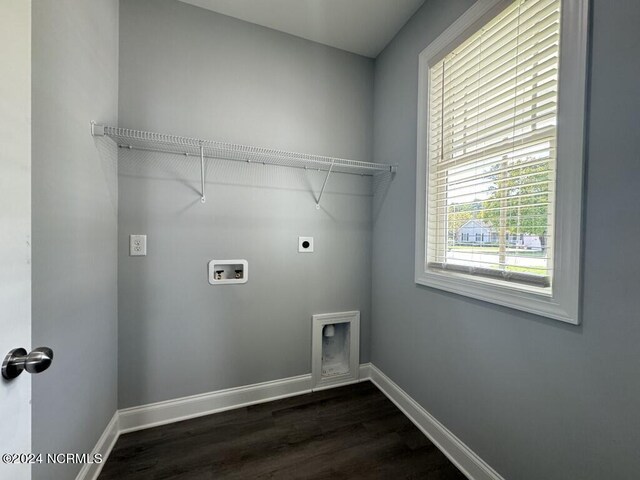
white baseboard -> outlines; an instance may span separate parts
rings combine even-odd
[[[365,364],[360,364],[357,379],[351,380],[342,381],[342,382],[315,387],[311,390],[314,392],[341,387],[369,380],[370,371],[371,363],[367,363]]]
[[[504,480],[503,478],[450,431],[375,366],[370,364],[370,380],[408,417],[470,480]]]
[[[117,411],[116,411],[90,454],[95,455],[100,454],[102,458],[102,463],[84,464],[77,476],[75,480],[96,480],[101,472],[102,468],[108,457],[120,434],[119,429],[118,417],[119,415]]]
[[[119,415],[120,433],[125,433],[153,427],[247,406],[262,403],[311,392],[311,375],[307,374],[289,378],[222,390],[196,395],[120,410]]]
[[[100,453],[103,457],[103,463],[85,465],[75,480],[96,480],[114,445],[120,434],[154,427],[224,411],[312,392],[312,375],[308,374],[289,378],[233,388],[120,410],[116,413],[96,445],[92,453]],[[359,365],[359,381],[371,380],[470,480],[504,480],[503,478],[389,378],[371,363]],[[333,388],[357,381],[326,387]]]
[[[363,381],[370,380],[371,371],[372,365],[371,363],[363,363],[365,364],[360,364],[359,369],[359,381]]]
[[[119,410],[119,433],[125,433],[198,417],[260,403],[268,402],[292,396],[309,393],[313,390],[311,374],[288,378],[206,393],[135,407]],[[359,382],[369,378],[370,364],[362,364],[359,368]],[[327,388],[343,386],[351,382],[347,382],[339,385],[333,385]]]

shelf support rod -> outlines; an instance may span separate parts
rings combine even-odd
[[[204,153],[204,149],[202,144],[200,144],[199,151],[200,149],[201,175],[201,203],[205,203],[206,201],[205,190],[205,176]]]
[[[316,202],[316,209],[320,210],[320,202],[322,197],[325,190],[326,185],[335,163],[335,160],[333,160],[328,171],[322,186],[320,193]]]

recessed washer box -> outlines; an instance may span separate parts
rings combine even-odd
[[[208,264],[208,280],[211,285],[232,284],[242,284],[248,282],[248,264],[247,260],[241,259],[232,259],[230,260],[211,260]]]

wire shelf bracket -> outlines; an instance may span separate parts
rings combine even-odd
[[[330,175],[335,164],[333,161],[329,169],[325,178],[320,192],[318,198],[316,202],[316,209],[320,209],[320,203],[326,186]]]
[[[204,148],[202,144],[201,144],[199,148],[200,152],[200,159],[201,165],[200,163],[201,169],[201,203],[205,203],[206,201],[205,190],[205,178],[204,155]]]
[[[91,123],[91,134],[97,137],[106,136],[115,141],[120,148],[124,148],[152,152],[166,153],[187,156],[198,156],[200,160],[201,186],[201,202],[206,203],[205,186],[205,159],[216,159],[297,168],[310,169],[327,172],[320,192],[315,203],[318,210],[331,173],[340,173],[370,176],[386,173],[396,174],[397,165],[376,163],[300,153],[236,144],[129,129]]]

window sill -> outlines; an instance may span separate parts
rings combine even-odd
[[[547,289],[533,286],[519,285],[515,287],[504,282],[487,278],[479,278],[453,272],[427,270],[423,272],[416,272],[415,283],[503,306],[557,320],[576,325],[579,324],[577,310],[571,311],[559,303]]]

